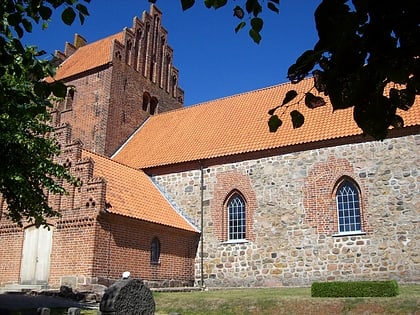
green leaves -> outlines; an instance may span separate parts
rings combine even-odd
[[[227,0],[205,0],[204,2],[207,8],[212,8],[217,9],[226,5],[227,4]],[[181,0],[182,3],[185,0]],[[186,0],[188,1],[186,2],[192,2],[190,1]]]
[[[281,105],[277,106],[276,107],[269,110],[268,114],[272,116],[269,119],[268,123],[270,132],[276,132],[281,125],[282,125],[282,121],[280,119],[275,113],[276,110],[282,107],[288,107],[287,103],[288,104],[298,96],[298,93],[294,90],[289,90],[286,94]],[[294,110],[290,112],[290,113],[292,124],[292,125],[294,129],[299,128],[304,124],[304,117],[299,111],[295,110]]]
[[[55,162],[54,158],[60,151],[56,142],[48,136],[52,133],[49,110],[52,106],[49,96],[64,97],[68,88],[61,82],[48,82],[43,79],[50,76],[54,73],[51,63],[40,58],[44,53],[33,47],[24,47],[19,39],[26,33],[32,32],[33,24],[46,24],[51,17],[54,9],[64,7],[61,16],[66,25],[74,22],[77,13],[82,24],[88,13],[87,8],[77,0],[38,0],[36,1],[6,1],[2,6],[0,48],[0,159],[7,162],[7,167],[0,168],[0,193],[6,201],[8,210],[5,214],[11,218],[14,222],[20,224],[24,221],[31,221],[38,225],[45,224],[48,217],[60,215],[48,205],[48,194],[61,193],[65,192],[60,182],[75,183],[74,179],[66,168]],[[83,1],[89,4],[89,0]]]
[[[279,13],[278,4],[279,6],[279,0],[271,0],[267,3],[267,7],[272,11],[276,13]]]
[[[319,38],[313,49],[305,51],[288,70],[288,77],[292,83],[298,83],[312,72],[314,79],[314,85],[318,92],[328,96],[334,110],[352,107],[355,121],[364,133],[380,140],[386,137],[390,126],[399,127],[403,125],[401,117],[395,114],[397,109],[408,110],[414,103],[416,96],[420,95],[420,65],[418,40],[413,40],[419,36],[418,1],[412,0],[395,2],[387,0],[379,5],[372,0],[350,2],[338,0],[322,0],[315,12],[315,20]],[[324,98],[306,92],[305,103],[310,109],[325,105]]]
[[[305,118],[304,117],[299,111],[295,110],[294,110],[290,112],[291,119],[293,128],[296,129],[301,127],[304,123]],[[283,124],[282,120],[277,116],[279,115],[273,115],[269,118],[268,123],[270,133],[271,132],[276,132],[281,125]]]
[[[59,81],[54,81],[54,82],[50,84],[51,93],[56,97],[60,98],[64,98],[66,96],[68,87],[63,83]]]
[[[286,95],[282,103],[282,105],[284,105],[292,101],[298,94],[295,90],[289,90],[286,94]]]
[[[255,43],[259,44],[262,39],[261,33],[263,26],[263,19],[258,16],[263,12],[263,8],[261,4],[264,1],[260,0],[246,0],[244,5],[235,5],[233,9],[233,16],[241,20],[235,28],[235,33],[239,32],[242,29],[247,25],[247,22],[243,20],[246,16],[245,11],[248,15],[249,24],[250,26],[249,31],[249,35]],[[217,9],[226,6],[229,0],[204,0],[204,3],[207,8],[212,8]],[[271,12],[279,13],[279,0],[269,0],[267,3],[267,7]],[[195,0],[181,0],[181,4],[184,11],[190,8],[195,4]],[[149,0],[149,2],[155,3],[158,0]]]
[[[76,15],[76,14],[73,9],[74,8],[68,7],[62,12],[61,16],[62,20],[66,25],[70,25],[74,22]]]
[[[291,101],[298,95],[296,91],[295,90],[291,90],[286,93],[286,94],[281,105],[277,106],[276,107],[269,110],[268,113],[270,115],[274,115],[275,111],[279,108],[287,104]]]
[[[305,105],[309,108],[313,109],[318,107],[326,105],[326,103],[324,99],[322,97],[316,96],[309,92],[305,93]]]
[[[262,7],[258,0],[247,0],[245,6],[247,12],[255,17],[257,17],[262,11]]]
[[[292,120],[292,124],[294,129],[299,128],[304,124],[304,120],[305,120],[303,115],[298,111],[296,110],[292,110],[290,114]]]
[[[288,76],[289,80],[293,83],[297,83],[304,79],[315,66],[317,62],[319,62],[321,55],[320,53],[314,50],[306,50],[296,61],[296,63],[289,67],[288,72]]]
[[[255,43],[259,44],[262,38],[259,32],[252,28],[249,30],[249,34],[251,38],[252,38]]]
[[[40,17],[44,20],[49,20],[52,15],[53,11],[48,7],[44,6],[40,6],[39,11],[39,13]]]
[[[246,22],[243,21],[239,23],[235,29],[235,33],[236,33],[244,27],[246,26]]]
[[[260,32],[262,30],[263,24],[263,20],[260,18],[259,18],[256,17],[251,19],[251,28],[249,32],[249,33],[251,37],[257,44],[261,41],[261,37]]]
[[[308,108],[314,109],[326,105],[327,96],[334,110],[354,108],[354,119],[364,133],[372,136],[376,139],[384,139],[390,126],[400,126],[403,122],[395,113],[396,109],[409,110],[420,93],[419,23],[419,0],[394,1],[384,0],[380,3],[376,0],[321,0],[314,14],[316,27],[319,39],[314,47],[303,52],[289,68],[287,76],[292,83],[298,83],[311,74],[314,80],[314,88],[322,95],[316,95],[307,90],[302,98],[293,104],[289,103],[297,96],[292,93],[286,96],[282,104],[269,110],[269,126],[271,133],[282,125],[280,118],[288,107],[297,104],[302,100]],[[265,7],[272,12],[279,13],[279,0],[245,0],[241,2],[234,2],[232,15],[240,20],[235,29],[235,33],[249,26],[249,35],[255,43],[260,43],[262,39],[263,21],[262,14]],[[297,129],[304,123],[304,117],[297,111],[291,111],[292,126]],[[207,8],[218,8],[226,5],[228,0],[204,0]],[[284,109],[283,113],[275,115],[278,109]],[[386,95],[389,88],[389,96]]]
[[[409,110],[414,103],[415,99],[415,94],[413,90],[407,89],[403,89],[399,90],[391,87],[389,97],[392,104],[398,108],[404,110]]]
[[[278,129],[282,124],[282,122],[277,115],[272,115],[269,119],[268,123],[269,127],[269,131],[272,132],[276,132]]]
[[[234,9],[234,16],[239,17],[237,18],[241,19],[243,18],[245,14],[243,9],[239,6],[236,6]]]
[[[79,12],[79,19],[82,25],[84,23],[85,17],[85,16],[89,16],[89,13],[86,7],[86,6],[83,5],[79,3],[79,4],[76,5],[76,8]]]
[[[196,0],[181,0],[182,9],[185,11],[186,10],[190,8],[194,5],[195,1]]]
[[[263,20],[260,18],[252,18],[251,21],[251,25],[252,29],[256,31],[258,33],[262,30],[263,26]]]
[[[391,125],[395,128],[400,128],[404,127],[404,121],[402,117],[398,115],[395,115],[393,121],[392,119]]]

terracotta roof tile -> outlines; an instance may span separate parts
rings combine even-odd
[[[59,80],[67,78],[73,75],[81,73],[109,63],[112,59],[111,57],[112,41],[117,40],[121,42],[123,36],[123,32],[118,33],[79,48],[58,67],[55,79]]]
[[[297,106],[288,107],[282,119],[283,124],[276,133],[269,133],[267,122],[269,117],[268,110],[281,104],[288,90],[295,89],[300,94],[292,103],[312,87],[313,79],[307,79],[296,85],[283,84],[211,101],[182,109],[160,114],[152,117],[138,129],[134,135],[121,149],[114,157],[115,160],[135,168],[144,168],[218,157],[309,143],[325,140],[350,136],[361,135],[362,131],[353,120],[352,109],[338,110],[333,113],[331,104],[311,110],[305,106],[303,98]],[[416,98],[416,103],[409,111],[399,113],[404,118],[405,126],[420,125],[420,99]],[[304,125],[298,129],[293,129],[290,119],[289,112],[293,109],[297,109],[306,116]]]
[[[164,225],[189,231],[197,232],[197,229],[192,226],[182,215],[177,212],[144,172],[131,168],[89,151],[83,150],[83,157],[91,157],[94,161],[94,177],[104,177],[107,183],[106,200],[113,206],[107,210],[112,213],[133,218]]]

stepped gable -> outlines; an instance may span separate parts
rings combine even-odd
[[[106,192],[107,212],[114,214],[119,215],[154,223],[194,232],[199,232],[184,217],[173,208],[144,172],[131,168],[89,151],[83,150],[82,154],[83,158],[91,158],[94,162],[94,177],[101,177],[106,179]]]
[[[183,102],[183,91],[178,85],[179,70],[173,64],[173,50],[168,44],[168,31],[161,25],[162,13],[153,3],[150,7],[150,12],[144,11],[141,18],[133,17],[132,27],[124,27],[122,31],[89,44],[81,35],[75,34],[74,40],[73,44],[66,42],[64,52],[58,51],[55,52],[55,60],[59,64],[54,79],[68,81],[85,73],[101,67],[109,67],[116,63],[123,63],[131,67],[155,83],[159,83],[160,87],[177,96],[179,101]],[[48,81],[52,81],[52,78],[47,78]]]
[[[309,77],[298,84],[283,84],[215,100],[179,110],[160,114],[150,118],[147,122],[142,125],[118,152],[114,155],[113,159],[135,168],[149,168],[180,163],[272,150],[279,152],[291,152],[325,146],[342,144],[352,142],[369,141],[373,138],[362,136],[362,131],[354,122],[352,108],[333,112],[331,104],[313,109],[307,108],[304,103],[305,92],[311,90],[314,81]],[[268,128],[269,110],[281,104],[287,92],[292,89],[296,90],[299,94],[290,104],[300,103],[277,111],[283,122],[282,126],[274,133],[270,133]],[[419,128],[420,122],[420,98],[416,97],[416,102],[409,111],[398,111],[405,121],[405,130],[396,130],[389,135],[394,136],[406,132],[414,133],[409,127]],[[305,116],[305,123],[301,128],[293,129],[289,113],[296,108]],[[285,114],[280,116],[283,109]]]

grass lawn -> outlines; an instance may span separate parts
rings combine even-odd
[[[155,293],[156,313],[160,315],[172,313],[178,313],[183,315],[202,314],[210,315],[249,314],[323,314],[331,315],[340,314],[420,314],[420,286],[413,285],[409,286],[400,286],[400,293],[397,297],[387,298],[312,298],[310,294],[310,288],[279,288],[220,290],[199,291],[195,292]]]
[[[268,315],[273,314],[277,315],[324,314],[328,315],[343,314],[349,315],[356,314],[385,314],[389,315],[396,314],[400,315],[407,314],[420,314],[420,285],[411,285],[407,286],[400,286],[400,293],[397,297],[383,298],[312,298],[310,294],[310,288],[271,288],[218,290],[183,292],[154,292],[154,297],[156,305],[156,315],[166,315],[172,313],[178,313],[184,315],[217,315],[231,315],[236,314],[247,315]],[[23,310],[13,311],[10,315],[23,315],[36,314],[36,310]],[[67,309],[51,309],[51,315],[67,315]],[[97,310],[82,310],[81,315],[98,315]]]

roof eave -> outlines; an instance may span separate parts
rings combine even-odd
[[[160,175],[177,169],[190,170],[199,168],[201,162],[206,167],[228,163],[232,163],[245,160],[250,160],[259,158],[286,154],[328,147],[366,142],[379,141],[370,136],[360,133],[360,134],[341,137],[330,138],[317,141],[301,143],[290,145],[263,149],[259,150],[235,153],[209,157],[202,157],[197,159],[182,161],[171,163],[163,163],[138,167],[149,175]],[[416,125],[395,129],[390,129],[386,139],[388,139],[417,134],[420,134],[420,125]]]

